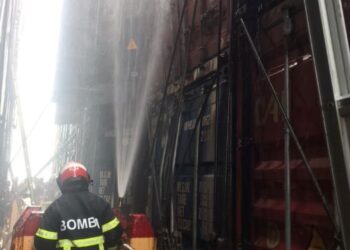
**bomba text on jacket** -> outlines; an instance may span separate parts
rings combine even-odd
[[[92,228],[100,228],[99,222],[97,218],[93,217],[88,217],[90,218],[74,219],[70,219],[66,221],[64,220],[61,221],[61,225],[60,230],[62,231],[71,230],[69,231],[78,230]]]

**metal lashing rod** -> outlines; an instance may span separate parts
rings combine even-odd
[[[291,136],[300,154],[307,171],[310,176],[319,196],[320,196],[322,203],[327,214],[335,230],[338,231],[334,217],[332,215],[331,210],[328,204],[326,197],[325,197],[318,181],[308,161],[300,143],[291,124],[289,120],[286,112],[281,102],[278,97],[277,93],[272,83],[270,78],[267,73],[263,63],[262,62],[260,56],[252,39],[249,33],[244,21],[240,16],[239,20],[243,28],[245,34],[250,44],[256,58],[258,64],[267,81],[272,93],[274,98],[283,117],[286,125],[289,130]]]
[[[15,82],[12,86],[13,92],[16,99],[17,109],[17,115],[19,122],[20,133],[21,137],[23,154],[24,158],[26,172],[27,178],[27,183],[30,195],[31,200],[31,204],[35,204],[35,199],[33,187],[33,180],[32,176],[31,167],[29,156],[28,146],[27,139],[25,131],[23,114],[22,112],[22,108],[19,95],[17,97]]]
[[[201,127],[201,122],[199,122],[199,123],[195,130],[196,139],[195,142],[195,160],[193,170],[193,201],[192,222],[192,248],[193,250],[197,250],[197,242],[198,232],[197,228],[198,218],[198,187],[199,175],[198,177],[199,171],[199,154],[200,154],[199,150]]]
[[[178,120],[176,135],[176,137],[174,147],[174,151],[172,160],[171,179],[171,206],[170,204],[171,210],[170,229],[171,233],[174,233],[176,229],[175,224],[175,202],[174,196],[175,192],[173,183],[174,183],[175,174],[175,170],[176,160],[178,148],[179,139],[181,131],[182,117],[182,113],[180,113]]]
[[[290,133],[288,128],[286,124],[284,124],[285,129],[284,134],[285,132],[284,139],[284,151],[285,169],[284,182],[285,192],[285,250],[291,250],[291,244],[292,240],[291,239],[292,235],[291,230],[291,180],[290,157]],[[285,103],[284,101],[287,118],[290,119],[290,87],[289,64],[289,50],[288,39],[292,29],[291,20],[289,14],[289,10],[285,8],[284,12],[284,16],[285,54],[284,79]]]
[[[290,152],[290,133],[287,125],[285,125],[284,148],[285,172],[284,180],[285,192],[285,250],[291,250],[291,187]],[[290,92],[289,65],[289,61],[288,48],[286,48],[285,61],[285,83],[284,81],[285,89],[285,104],[286,112],[289,119],[290,117]]]

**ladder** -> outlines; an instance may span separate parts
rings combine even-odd
[[[350,145],[350,54],[342,4],[342,0],[304,0],[305,11],[308,25],[310,41],[313,55],[323,119],[330,161],[334,188],[335,202],[337,218],[337,223],[341,232],[343,245],[344,249],[350,249]]]

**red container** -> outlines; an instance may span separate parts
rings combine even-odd
[[[285,249],[284,238],[284,218],[285,214],[284,189],[284,124],[281,114],[264,77],[260,73],[256,73],[253,82],[253,116],[254,124],[253,128],[255,147],[254,153],[252,205],[253,224],[251,229],[253,249]],[[303,10],[291,15],[296,30],[289,41],[289,63],[290,77],[291,123],[304,149],[310,164],[329,202],[333,202],[332,192],[333,192],[329,161],[327,154],[316,82],[313,63],[307,37],[307,29]],[[332,227],[323,207],[320,199],[291,139],[291,190],[292,249],[325,249],[331,245],[334,234]],[[267,71],[280,98],[284,95],[284,44],[282,10],[282,4],[266,13],[261,19],[262,26],[265,30],[256,39],[261,47],[261,54]],[[256,69],[251,70],[255,72],[260,72]]]
[[[26,208],[19,219],[14,226],[13,230],[11,246],[11,250],[32,250],[34,247],[33,243],[35,234],[39,226],[43,213],[40,207],[31,206]]]
[[[156,240],[154,234],[154,232],[149,220],[148,219],[145,214],[131,214],[130,217],[130,230],[127,232],[130,238],[130,246],[135,250],[155,250],[156,248]]]
[[[154,232],[151,224],[146,215],[142,214],[131,214],[126,216],[118,209],[114,209],[114,213],[120,222],[127,239],[123,240],[127,240],[131,247],[136,250],[153,250],[156,246],[156,242]]]

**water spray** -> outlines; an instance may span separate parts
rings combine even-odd
[[[119,12],[116,33],[119,40],[115,43],[119,45],[116,56],[115,67],[114,102],[115,120],[116,159],[117,173],[118,196],[122,198],[125,196],[126,190],[134,168],[137,164],[137,159],[139,153],[147,115],[148,100],[153,88],[153,84],[161,81],[159,71],[161,65],[162,48],[165,48],[162,33],[165,29],[165,19],[169,10],[169,1],[163,1],[158,5],[156,9],[145,0],[141,1],[137,0],[123,0],[122,2],[118,2],[116,6]],[[145,32],[153,39],[145,39]],[[155,15],[149,15],[150,10]],[[146,23],[152,23],[151,27]]]
[[[118,205],[117,206],[119,209],[123,207],[124,202],[124,198],[120,198],[119,196],[118,201]]]

